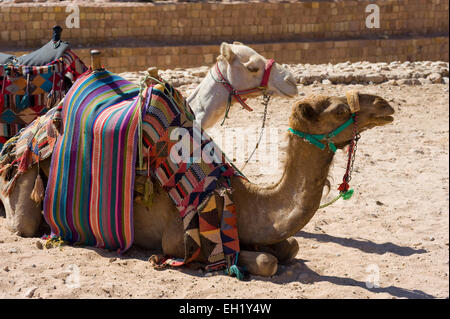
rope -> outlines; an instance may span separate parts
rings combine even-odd
[[[320,209],[327,207],[331,205],[341,198],[341,197],[345,200],[347,200],[351,198],[354,192],[354,190],[352,189],[347,190],[349,191],[344,192],[340,192],[338,196],[335,197],[335,198],[328,202],[319,206],[319,210]]]
[[[268,107],[270,100],[271,96],[267,94],[264,92],[263,98],[264,112],[262,124],[261,129],[258,140],[252,152],[248,158],[245,162],[243,166],[240,170],[243,170],[246,166],[258,148],[263,135],[264,130],[267,117],[267,113]]]

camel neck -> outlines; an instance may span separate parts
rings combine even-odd
[[[308,223],[318,209],[334,153],[322,150],[296,136],[289,134],[289,138],[287,156],[282,176],[278,182],[268,187],[261,187],[242,180],[233,179],[234,197],[238,212],[238,224],[245,223],[244,231],[240,231],[240,238],[247,244],[271,244],[276,243],[293,235]],[[248,227],[248,225],[255,225],[255,227]]]
[[[290,133],[288,136],[289,141],[285,166],[280,180],[275,185],[270,192],[272,196],[288,196],[291,198],[290,205],[292,209],[300,207],[315,211],[320,206],[320,202],[334,153],[327,150],[322,150],[306,141]]]
[[[188,104],[189,103],[195,114],[197,119],[201,121],[202,128],[207,129],[211,127],[223,117],[225,113],[229,93],[225,87],[220,83],[214,80],[211,74],[214,70],[215,66],[214,65],[199,85],[187,99]],[[227,67],[224,63],[219,61],[218,65],[222,73],[226,79]]]

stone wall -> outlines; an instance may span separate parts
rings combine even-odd
[[[101,48],[105,57],[105,65],[114,70],[131,70],[142,69],[149,65],[157,65],[162,68],[185,67],[213,63],[218,51],[218,44],[223,41],[240,41],[250,45],[265,55],[284,63],[316,63],[364,60],[370,61],[415,60],[448,60],[449,0],[387,0],[371,1],[365,0],[349,1],[307,1],[284,3],[102,3],[80,3],[80,28],[66,28],[66,19],[70,12],[66,12],[67,2],[40,4],[0,4],[0,50],[16,53],[38,47],[50,39],[52,25],[59,24],[64,28],[63,39],[70,42],[80,55],[87,58],[89,48]],[[366,5],[376,3],[380,8],[380,28],[366,28]]]
[[[278,62],[285,63],[310,63],[310,64],[365,61],[374,62],[397,61],[422,61],[435,60],[448,61],[449,37],[422,37],[411,39],[354,40],[338,41],[302,42],[292,42],[257,44],[250,44],[250,46],[266,57],[274,57]],[[115,72],[146,70],[150,66],[156,66],[161,69],[171,69],[179,67],[194,67],[204,65],[212,65],[219,52],[219,45],[187,45],[183,46],[159,46],[137,47],[108,47],[102,48],[103,64]],[[89,53],[90,49],[83,48],[74,50],[87,64],[90,60]],[[13,51],[14,55],[22,55],[27,51]]]

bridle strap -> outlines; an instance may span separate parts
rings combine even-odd
[[[349,107],[350,107],[351,113],[355,113],[360,111],[359,94],[357,90],[350,90],[346,92],[346,96]]]
[[[256,92],[261,91],[265,92],[267,90],[269,78],[271,73],[272,68],[275,62],[275,59],[269,59],[266,63],[264,73],[261,82],[259,86],[254,88],[243,90],[237,90],[233,87],[229,81],[225,79],[225,78],[220,70],[218,62],[217,64],[216,62],[215,69],[219,79],[216,79],[210,71],[212,77],[215,81],[220,83],[228,90],[229,94],[229,102],[233,98],[240,103],[242,107],[248,111],[253,111],[253,109],[245,103],[246,99],[241,96],[246,95]]]
[[[260,86],[260,88],[267,89],[268,85],[268,83],[272,68],[275,61],[274,59],[270,59],[266,62],[265,69],[262,80]]]
[[[346,128],[351,124],[354,123],[354,129],[352,142],[350,146],[352,154],[353,150],[353,144],[355,140],[359,139],[357,131],[357,123],[356,119],[359,111],[360,111],[359,93],[357,90],[350,90],[346,92],[346,98],[352,114],[349,120],[331,132],[327,134],[311,134],[298,131],[291,128],[288,129],[290,132],[306,140],[316,146],[322,150],[323,150],[327,147],[320,141],[325,139],[328,143],[329,149],[336,153],[337,149],[335,145],[330,139],[336,136],[342,132]]]
[[[333,142],[330,139],[336,136],[342,132],[346,128],[354,122],[355,114],[352,114],[349,120],[348,120],[343,124],[334,130],[327,134],[313,134],[305,133],[291,128],[287,129],[292,133],[306,140],[322,150],[326,149],[326,145],[320,141],[324,140],[328,143],[328,147],[332,152],[336,152],[337,148]]]

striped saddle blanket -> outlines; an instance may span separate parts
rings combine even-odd
[[[8,165],[11,180],[16,180],[28,167],[52,155],[51,165],[44,201],[44,216],[54,234],[69,242],[75,242],[125,252],[133,243],[133,200],[139,198],[151,207],[151,194],[145,191],[135,191],[142,185],[152,181],[158,182],[169,194],[183,219],[184,231],[185,255],[183,259],[165,258],[159,266],[179,266],[197,259],[201,256],[208,260],[207,269],[218,269],[236,264],[239,247],[235,208],[228,191],[231,176],[239,174],[214,142],[194,121],[194,114],[181,94],[170,85],[159,79],[140,90],[138,86],[106,70],[85,73],[74,84],[67,94],[63,104],[35,121],[19,135],[10,140],[0,155],[0,173]],[[179,149],[181,145],[189,145],[187,153]],[[53,124],[62,121],[62,128],[58,130]]]

